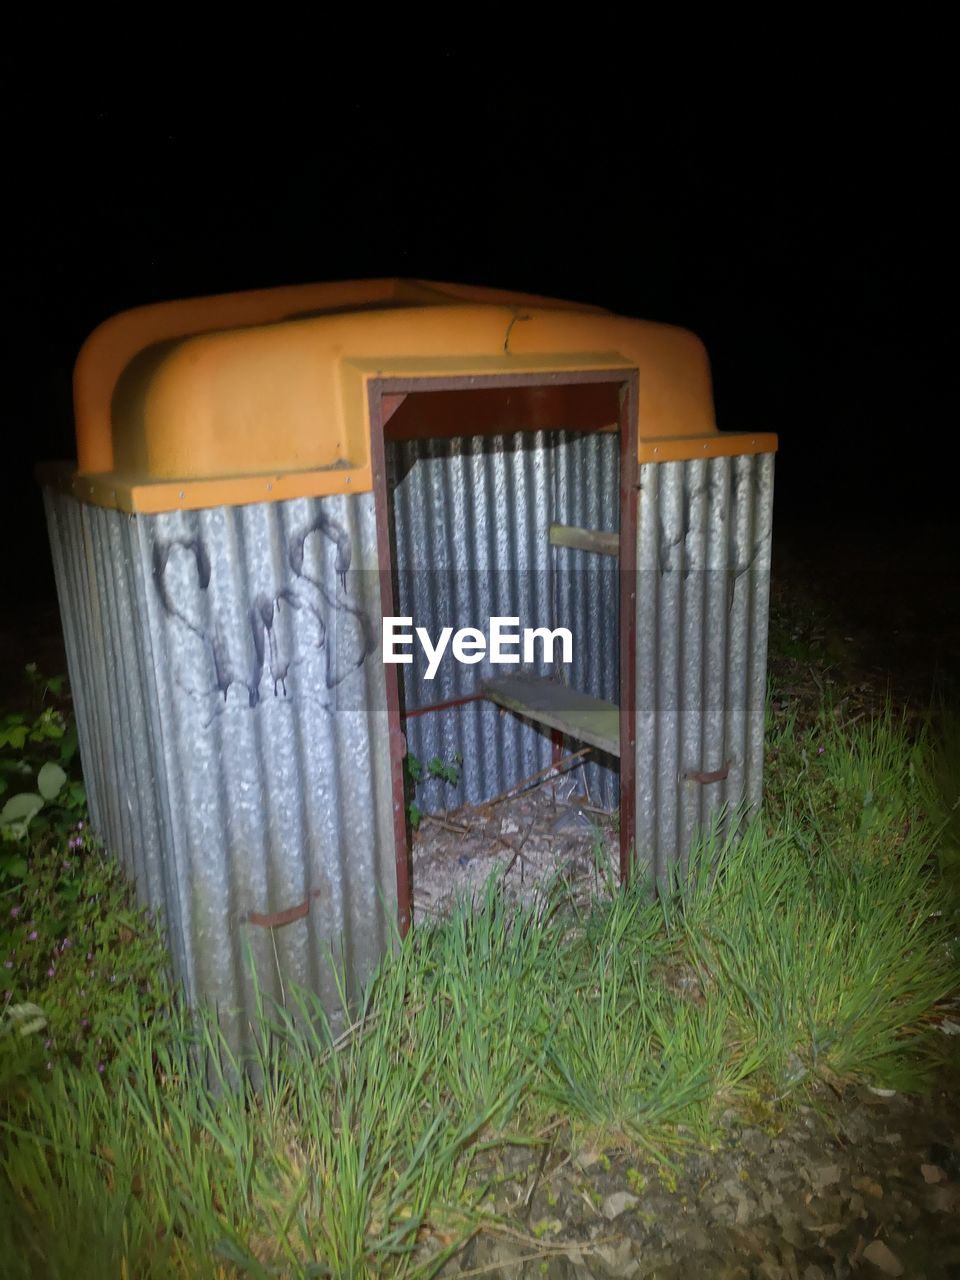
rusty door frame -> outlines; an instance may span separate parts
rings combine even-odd
[[[635,838],[636,712],[636,544],[638,513],[638,371],[613,368],[583,371],[400,378],[372,378],[368,385],[371,456],[377,537],[381,609],[383,616],[392,616],[394,604],[390,498],[387,485],[384,427],[411,393],[437,391],[466,391],[499,388],[565,386],[599,383],[616,385],[619,389],[620,470],[619,637],[620,781],[620,870],[622,883],[629,879]],[[407,832],[403,762],[407,751],[401,723],[399,682],[396,664],[383,664],[388,722],[397,882],[398,924],[403,937],[412,923],[412,872]]]

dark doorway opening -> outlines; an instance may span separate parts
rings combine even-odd
[[[437,641],[441,627],[486,629],[491,616],[517,617],[520,629],[571,630],[575,651],[570,664],[556,661],[560,644],[537,636],[530,652],[517,645],[518,664],[493,668],[486,661],[462,666],[447,649],[441,669],[427,680],[427,656],[414,642],[410,665],[385,665],[392,774],[400,931],[409,928],[413,894],[403,761],[407,751],[463,757],[463,802],[481,801],[558,758],[573,745],[588,745],[609,807],[620,809],[620,877],[629,875],[634,836],[635,662],[637,478],[637,376],[621,369],[372,381],[370,387],[371,440],[379,546],[382,609],[385,616],[410,617]]]

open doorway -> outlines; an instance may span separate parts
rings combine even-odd
[[[407,751],[422,761],[458,762],[457,779],[425,787],[423,807],[482,803],[576,754],[597,808],[619,812],[620,874],[628,874],[633,847],[635,708],[636,376],[621,370],[373,381],[369,399],[379,543],[390,548],[389,564],[380,563],[383,616],[410,618],[438,645],[444,628],[486,631],[488,647],[461,662],[449,648],[434,662],[415,637],[404,647],[412,662],[385,666],[391,749],[400,929],[410,925],[413,891],[403,763]],[[520,640],[505,647],[517,662],[491,662],[489,624],[493,617],[516,619]]]

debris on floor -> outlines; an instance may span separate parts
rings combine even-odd
[[[482,892],[491,875],[497,874],[508,902],[536,903],[560,877],[577,902],[586,905],[619,883],[617,817],[592,804],[584,783],[582,763],[575,756],[566,759],[569,767],[557,777],[551,768],[544,777],[521,781],[515,788],[481,805],[467,806],[450,813],[424,815],[412,841],[414,921],[448,915],[459,898],[471,899]]]

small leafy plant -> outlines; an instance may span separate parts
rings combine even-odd
[[[18,1033],[0,1037],[0,1093],[6,1076],[48,1072],[56,1062],[99,1070],[113,1055],[116,1028],[124,1023],[133,1004],[162,1021],[171,1001],[165,949],[157,923],[133,901],[132,890],[115,860],[105,857],[81,819],[67,841],[52,840],[30,850],[25,873],[0,899],[0,1026]],[[27,1035],[23,1018],[16,1011],[35,1007],[43,1011],[43,1035]]]
[[[408,754],[405,758],[405,771],[409,792],[413,793],[406,807],[411,826],[417,829],[424,814],[415,801],[416,786],[426,779],[439,779],[453,786],[459,783],[463,758],[457,751],[446,764],[439,756],[435,756],[425,764],[416,755]]]
[[[85,808],[85,794],[78,768],[76,728],[70,715],[65,677],[43,678],[33,663],[25,670],[36,704],[33,715],[15,712],[0,716],[0,885],[22,880],[27,872],[27,848],[47,838],[68,838]]]
[[[166,953],[156,924],[133,903],[132,892],[117,864],[104,856],[88,827],[70,699],[65,677],[43,677],[33,663],[25,669],[29,709],[0,715],[0,1090],[14,1078],[49,1073],[55,1063],[91,1066],[95,1071],[111,1058],[115,1028],[127,1018],[132,999],[157,1014],[167,1007]]]

